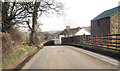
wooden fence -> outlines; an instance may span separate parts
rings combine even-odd
[[[116,50],[120,49],[120,34],[116,34],[104,35],[100,34],[102,35],[97,35],[96,33],[96,36],[86,35],[79,36],[67,37],[62,38],[62,42],[63,44],[68,43],[74,42],[75,43],[83,44],[92,45],[104,47],[109,48],[116,49]]]

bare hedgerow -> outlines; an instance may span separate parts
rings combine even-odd
[[[13,45],[13,42],[11,38],[10,34],[4,33],[0,33],[1,36],[2,34],[2,57],[3,59],[8,57],[10,54],[11,53],[13,52],[13,47],[12,49]]]
[[[21,42],[26,42],[26,38],[24,34],[20,31],[18,30],[20,29],[11,27],[9,31],[9,35],[10,34],[12,39],[14,42],[14,44],[23,43]]]

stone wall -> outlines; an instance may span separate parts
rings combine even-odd
[[[73,38],[73,42],[78,43],[81,41],[80,38],[80,36],[74,36]]]
[[[63,38],[62,39],[62,44],[70,43],[74,41],[73,40],[72,37],[65,37]]]
[[[84,36],[74,36],[72,37],[68,37],[62,38],[62,44],[70,43],[74,43],[72,42],[77,43],[82,43],[83,39]]]
[[[109,22],[111,23],[110,26],[110,34],[115,34],[120,33],[120,24],[118,20],[119,18],[120,12],[117,13],[110,18],[111,21]]]
[[[120,12],[118,15],[118,32],[120,35]]]
[[[108,17],[109,18],[105,18],[97,20],[92,20],[91,23],[91,35],[97,35],[95,34],[99,35],[103,34],[104,35],[110,34],[110,18]]]

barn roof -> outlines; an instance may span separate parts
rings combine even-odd
[[[120,11],[120,6],[113,8],[109,10],[107,10],[102,13],[93,19],[91,20],[96,20],[109,17],[113,16],[115,14]]]

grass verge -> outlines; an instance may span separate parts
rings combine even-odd
[[[13,69],[17,66],[31,54],[35,52],[37,49],[35,46],[20,46],[16,48],[15,49],[13,53],[13,55],[6,59],[3,59],[2,62],[2,68],[5,69]]]

